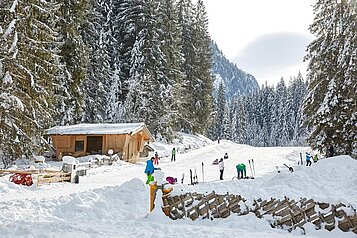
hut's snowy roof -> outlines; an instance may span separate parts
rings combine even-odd
[[[120,123],[118,124],[80,124],[64,126],[56,126],[51,128],[47,130],[47,135],[87,135],[110,134],[124,134],[135,133],[146,128],[145,123]]]

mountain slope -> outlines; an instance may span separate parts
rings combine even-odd
[[[216,98],[218,88],[221,81],[225,87],[226,99],[229,100],[234,97],[238,97],[243,96],[250,95],[259,89],[259,86],[255,78],[251,75],[245,72],[240,69],[234,64],[227,59],[225,57],[222,52],[218,47],[216,43],[212,41],[211,47],[212,47],[213,66],[212,69],[214,77],[214,85],[215,89],[214,94]]]

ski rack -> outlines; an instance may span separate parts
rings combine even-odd
[[[356,210],[351,206],[347,206],[341,203],[336,205],[320,202],[316,202],[312,199],[302,198],[298,201],[292,200],[286,197],[283,199],[270,198],[270,200],[254,199],[253,203],[245,203],[246,199],[238,195],[227,194],[223,195],[216,194],[214,191],[208,194],[189,193],[173,196],[163,196],[163,203],[165,207],[165,214],[174,220],[188,218],[195,220],[200,218],[205,219],[210,219],[225,218],[232,214],[241,216],[250,213],[254,213],[258,219],[266,217],[272,227],[284,229],[290,232],[298,228],[303,232],[301,233],[306,234],[304,227],[305,223],[311,223],[315,225],[316,230],[326,229],[330,231],[338,228],[344,232],[353,232],[357,235],[357,217]],[[249,208],[247,204],[253,204]]]

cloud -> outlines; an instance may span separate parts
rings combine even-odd
[[[280,74],[278,73],[285,70],[284,69],[290,68],[303,62],[303,58],[306,54],[306,47],[312,40],[312,36],[302,33],[281,32],[277,33],[272,33],[263,35],[246,45],[233,60],[233,61],[237,63],[238,67],[252,74],[258,78],[266,77]]]

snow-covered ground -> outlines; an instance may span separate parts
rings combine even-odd
[[[266,220],[257,218],[252,214],[241,216],[232,215],[225,219],[191,221],[187,219],[172,221],[161,212],[148,215],[149,201],[149,188],[145,183],[147,177],[144,173],[145,159],[135,165],[119,161],[110,166],[103,166],[89,170],[86,176],[80,177],[80,184],[56,183],[29,187],[17,185],[8,181],[10,176],[0,177],[0,237],[182,237],[290,237],[301,236],[300,230],[289,233],[285,230],[271,228]],[[160,156],[168,156],[161,159],[159,166],[166,175],[176,177],[180,182],[183,172],[185,175],[184,184],[174,185],[173,195],[193,191],[205,193],[209,192],[239,194],[247,199],[258,198],[268,199],[272,197],[279,198],[286,196],[292,199],[311,198],[317,201],[336,204],[340,202],[357,207],[357,161],[347,156],[340,156],[321,160],[310,167],[298,165],[300,154],[310,150],[305,147],[282,147],[260,148],[236,144],[229,141],[221,140],[220,144],[208,140],[202,137],[185,136],[182,143],[176,142],[174,146],[182,153],[177,154],[176,162],[171,162],[169,155],[173,146],[155,142],[153,146]],[[313,225],[305,225],[308,237],[357,237],[353,232],[345,233],[337,229],[330,232],[323,230],[316,231]],[[251,175],[248,160],[254,159],[256,175],[256,179],[240,180],[231,180],[236,174],[235,164],[243,163],[247,164],[247,174]],[[229,157],[225,162],[224,180],[220,182],[218,166],[211,163],[216,159],[222,158],[227,151]],[[196,171],[200,183],[194,186],[189,185],[189,169]],[[294,168],[294,173],[289,172],[284,163]],[[202,174],[202,162],[204,166],[204,184]],[[276,165],[282,171],[277,174]]]

